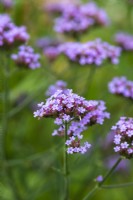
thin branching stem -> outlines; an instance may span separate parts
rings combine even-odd
[[[91,196],[95,194],[95,193],[98,189],[102,188],[103,184],[114,171],[119,164],[123,158],[121,156],[112,167],[107,173],[104,177],[102,181],[96,184],[92,190],[82,199],[84,200],[88,200]]]
[[[65,127],[64,142],[64,200],[68,200],[69,198],[69,182],[68,177],[69,173],[68,166],[68,158],[67,149],[67,145],[65,144],[67,139],[67,133],[68,125],[66,121],[65,123]]]
[[[126,187],[133,186],[133,182],[130,182],[121,184],[109,185],[105,185],[101,186],[101,188],[106,189],[111,189],[122,188]]]

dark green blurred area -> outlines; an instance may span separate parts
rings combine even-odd
[[[88,67],[73,66],[65,57],[59,57],[54,63],[48,63],[41,50],[36,47],[36,40],[40,37],[55,37],[63,39],[68,42],[70,38],[58,34],[53,31],[53,20],[43,9],[44,1],[40,0],[16,0],[15,4],[12,9],[7,11],[11,16],[17,25],[26,25],[28,31],[31,37],[29,43],[32,46],[41,54],[41,68],[33,70],[18,69],[11,60],[10,62],[10,68],[13,72],[9,79],[10,95],[10,103],[8,131],[6,138],[6,150],[7,160],[4,164],[8,169],[8,177],[2,174],[0,182],[0,200],[61,200],[63,196],[63,177],[56,169],[62,169],[63,165],[63,138],[50,136],[55,127],[52,119],[48,119],[38,120],[33,117],[33,109],[38,102],[45,101],[45,93],[50,84],[54,84],[56,80],[65,80],[68,84],[68,88],[71,88],[76,93],[80,95],[84,94],[85,99],[105,100],[107,109],[111,114],[111,118],[105,121],[102,126],[98,125],[89,128],[85,133],[85,139],[89,141],[92,145],[92,150],[84,155],[70,155],[69,160],[70,174],[70,200],[81,200],[94,185],[94,179],[100,174],[104,175],[107,170],[104,161],[108,156],[115,154],[113,151],[113,144],[111,150],[104,152],[102,146],[106,137],[110,130],[111,126],[117,122],[120,116],[128,116],[133,117],[133,102],[123,98],[110,94],[107,86],[114,76],[124,76],[133,81],[133,52],[122,52],[119,65],[117,66],[107,63],[103,66],[96,69],[90,85],[88,79],[92,69]],[[114,34],[118,31],[125,31],[133,34],[133,5],[132,1],[120,0],[97,0],[96,3],[107,11],[111,21],[111,26],[104,28],[97,27],[91,30],[81,36],[81,41],[85,41],[92,40],[96,38],[100,38],[114,45],[113,38]],[[97,192],[95,196],[90,199],[94,200],[132,200],[133,196],[133,187],[119,189],[104,189]],[[107,182],[107,184],[118,184],[126,182],[132,182],[133,178],[132,165],[132,159],[130,162],[130,170],[124,172],[116,171]],[[1,71],[3,67],[3,63],[1,61]],[[6,56],[2,52],[1,56]],[[2,6],[0,11],[3,12]]]

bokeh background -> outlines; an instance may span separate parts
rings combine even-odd
[[[109,163],[109,159],[114,159],[115,155],[113,149],[113,145],[107,137],[112,125],[116,123],[120,116],[128,116],[133,117],[133,102],[125,98],[110,94],[107,86],[114,76],[124,76],[133,81],[133,52],[122,52],[119,65],[113,65],[107,62],[104,66],[95,69],[91,82],[89,82],[88,78],[91,72],[91,68],[87,67],[74,66],[65,57],[58,57],[54,62],[50,63],[43,54],[42,50],[36,46],[36,41],[40,38],[45,37],[56,38],[65,41],[70,41],[72,38],[53,32],[53,19],[44,9],[45,4],[51,2],[43,0],[15,0],[13,5],[10,9],[4,8],[1,2],[0,9],[2,13],[9,13],[16,25],[25,25],[31,37],[29,43],[35,50],[41,54],[41,68],[34,70],[29,70],[17,68],[13,62],[7,57],[10,67],[13,72],[9,79],[10,95],[9,115],[8,128],[8,133],[6,137],[6,160],[3,165],[8,169],[8,174],[7,178],[2,172],[0,179],[0,200],[58,200],[62,199],[63,193],[63,177],[56,169],[62,169],[63,165],[63,138],[57,137],[52,137],[51,134],[55,127],[52,119],[48,119],[38,120],[33,117],[33,112],[38,102],[45,101],[45,93],[49,85],[53,84],[58,80],[63,80],[67,82],[69,88],[73,89],[74,92],[80,95],[84,94],[85,99],[105,100],[107,109],[111,114],[111,118],[105,121],[102,126],[98,125],[91,127],[84,133],[85,137],[92,145],[91,150],[84,155],[69,155],[70,181],[70,200],[81,200],[95,184],[95,178],[99,175],[104,175],[113,161]],[[83,42],[99,38],[112,44],[116,44],[113,39],[116,32],[123,31],[133,34],[133,0],[94,0],[98,5],[106,10],[111,20],[110,26],[106,27],[97,27],[93,28],[81,36],[80,40]],[[94,200],[100,199],[105,200],[132,200],[133,194],[133,187],[126,188],[108,189],[103,189],[97,192],[91,199]],[[133,163],[131,159],[125,163],[123,167],[117,169],[107,182],[107,184],[118,184],[126,182],[131,182],[133,179],[133,174],[132,169]],[[3,65],[1,61],[1,70]],[[82,1],[83,3],[89,1]]]

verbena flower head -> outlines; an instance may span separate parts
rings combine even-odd
[[[121,77],[114,77],[110,83],[109,81],[108,87],[110,92],[113,94],[119,95],[123,96],[127,98],[133,99],[133,81],[127,80],[127,78],[123,76]]]
[[[50,97],[51,96],[58,90],[63,90],[63,91],[67,89],[66,86],[67,88],[67,83],[61,80],[58,80],[54,85],[50,85],[47,91],[46,92],[46,96]]]
[[[133,35],[131,35],[127,33],[120,32],[116,34],[115,37],[115,42],[119,45],[125,50],[129,51],[133,51]]]
[[[38,110],[34,112],[34,117],[38,117],[39,119],[45,117],[51,117],[55,119],[54,123],[60,126],[59,129],[54,131],[52,135],[55,136],[55,135],[62,136],[64,135],[65,128],[64,126],[64,122],[69,123],[69,126],[67,134],[68,134],[68,138],[66,142],[67,147],[68,145],[68,151],[67,149],[68,154],[72,154],[78,152],[83,154],[84,153],[90,148],[90,144],[86,141],[83,146],[81,146],[80,141],[83,137],[82,132],[87,129],[87,127],[98,123],[99,124],[103,124],[105,118],[109,118],[109,113],[105,112],[106,107],[105,106],[103,101],[96,101],[92,100],[88,101],[81,97],[76,94],[73,93],[72,90],[66,89],[68,90],[57,90],[51,97],[46,100],[46,103],[42,102],[38,105]]]
[[[19,52],[16,54],[12,54],[11,57],[15,62],[18,66],[20,66],[32,69],[39,68],[40,66],[39,60],[40,56],[39,54],[35,54],[34,51],[34,49],[32,47],[24,45],[23,45],[19,47]]]
[[[72,2],[73,1],[71,0],[71,2],[66,2],[57,3],[53,3],[45,4],[44,9],[46,11],[51,14],[56,16],[57,15],[64,15],[62,14],[73,10],[78,6],[80,5],[78,4],[77,3],[77,0],[76,1],[76,2]]]
[[[87,30],[87,29],[93,25],[94,25],[94,20],[90,18],[88,18],[84,16],[79,12],[75,11],[75,13],[73,13],[70,15],[66,15],[62,17],[60,17],[56,19],[55,18],[55,23],[54,30],[57,32],[62,33],[66,33],[73,34],[73,35],[77,32],[83,32]]]
[[[9,16],[10,15],[5,14],[1,14],[0,17],[0,47],[2,47],[7,48],[12,47],[19,44],[25,43],[29,39],[29,35],[26,31],[26,27],[24,26],[18,27],[14,24]]]
[[[55,47],[59,46],[62,42],[62,41],[56,38],[44,37],[37,39],[36,44],[36,46],[44,50],[45,49],[49,47]]]
[[[65,43],[59,46],[58,49],[59,52],[65,54],[70,60],[78,63],[81,65],[90,65],[92,64],[98,66],[102,65],[106,60],[110,60],[113,64],[118,64],[119,60],[119,57],[121,53],[121,48],[108,44],[110,43],[104,42],[100,39],[95,39],[97,40],[87,42],[85,43],[73,42]]]
[[[96,3],[92,2],[89,2],[89,3],[81,5],[80,9],[82,14],[88,17],[90,17],[94,19],[95,20],[95,24],[97,24],[105,26],[110,24],[110,21],[108,16],[105,10],[102,9],[98,7]]]
[[[109,19],[105,11],[104,10],[99,8],[96,4],[91,2],[92,3],[77,5],[72,5],[60,8],[61,9],[60,12],[62,15],[56,19],[55,18],[55,23],[54,30],[61,33],[66,33],[73,34],[79,32],[79,33],[82,32],[86,31],[86,30],[94,25],[100,25],[105,26],[109,24]]]
[[[7,9],[11,8],[13,5],[13,0],[0,0],[0,4],[1,4]]]
[[[112,127],[112,130],[114,134],[114,142],[115,148],[114,146],[114,151],[119,153],[121,155],[129,159],[133,157],[133,118],[125,117],[121,117],[119,121],[117,122],[115,126]]]
[[[59,56],[60,52],[58,51],[58,47],[51,46],[49,47],[48,47],[43,50],[43,54],[46,56],[49,61],[53,61]]]

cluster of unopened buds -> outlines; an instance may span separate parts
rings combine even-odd
[[[19,46],[19,50],[17,54],[12,54],[11,57],[15,62],[18,66],[20,66],[32,69],[39,68],[40,66],[40,64],[38,60],[39,60],[40,56],[39,54],[35,54],[33,48],[29,46],[23,45],[21,46]]]
[[[133,81],[127,80],[127,78],[125,77],[114,77],[112,81],[108,84],[109,90],[110,92],[114,94],[123,96],[127,98],[133,99]]]
[[[61,16],[55,19],[55,25],[54,27],[55,31],[62,33],[71,33],[73,34],[79,32],[83,32],[85,31],[92,26],[97,25],[107,26],[110,22],[106,12],[102,9],[97,6],[94,2],[89,2],[91,3],[83,4],[70,4],[64,5],[66,4],[56,4],[48,5],[46,8],[47,11],[51,13],[57,13],[61,15]]]
[[[26,27],[24,26],[19,27],[14,24],[11,19],[9,15],[5,14],[0,14],[0,47],[8,48],[9,47],[13,47],[13,46],[21,44],[27,42],[29,38],[29,34],[26,31]]]
[[[65,124],[67,123],[68,126],[67,135],[66,145],[68,146],[67,153],[69,154],[78,153],[78,152],[82,154],[86,152],[87,152],[91,145],[87,142],[85,142],[83,146],[81,146],[80,141],[83,137],[81,133],[85,130],[90,126],[96,124],[103,124],[105,118],[109,118],[109,113],[105,112],[106,108],[104,102],[102,101],[98,101],[92,100],[88,101],[74,93],[69,89],[65,89],[67,90],[57,90],[52,96],[47,99],[45,103],[41,102],[38,106],[38,110],[34,112],[34,117],[38,117],[39,119],[45,117],[51,117],[55,119],[54,124],[59,125],[59,129],[55,130],[54,131],[52,135],[55,136],[55,135],[60,136],[64,136],[65,132]]]
[[[133,35],[131,35],[127,33],[120,32],[116,34],[115,37],[115,42],[123,48],[124,50],[129,51],[133,51]]]
[[[104,42],[100,39],[95,39],[97,40],[86,42],[87,43],[71,42],[65,43],[61,45],[58,46],[57,51],[65,55],[72,61],[77,62],[81,65],[89,65],[93,64],[97,66],[103,65],[102,64],[106,61],[104,60],[109,60],[114,64],[118,64],[119,62],[119,57],[121,53],[121,48],[108,44],[110,43]]]
[[[56,83],[52,85],[50,85],[46,92],[46,96],[49,97],[53,95],[57,90],[63,90],[63,91],[67,90],[67,83],[61,80],[57,80],[59,81],[56,81]]]
[[[115,143],[114,151],[119,153],[120,155],[125,157],[129,159],[133,157],[133,118],[125,117],[121,117],[119,121],[117,122],[115,126],[112,127],[112,129],[114,136],[114,145]]]

